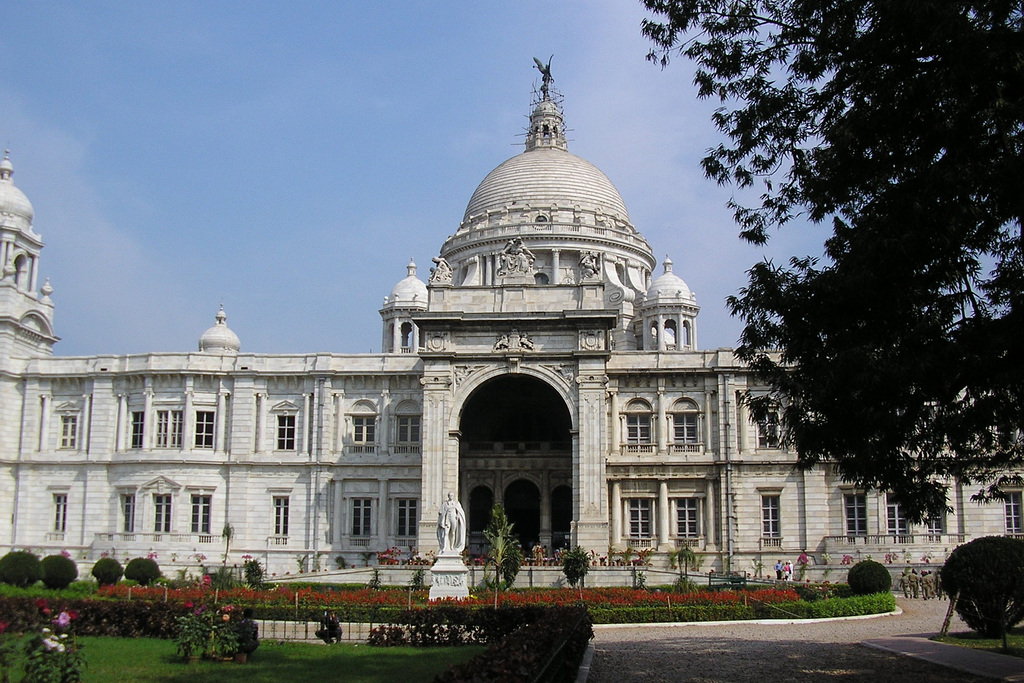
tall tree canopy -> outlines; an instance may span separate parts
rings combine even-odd
[[[1024,42],[1021,0],[644,0],[652,14],[641,29],[655,44],[648,58],[665,65],[677,53],[695,61],[699,96],[722,101],[713,119],[726,141],[709,151],[702,164],[709,178],[751,190],[751,204],[731,203],[744,240],[762,245],[774,230],[799,217],[830,228],[822,258],[794,257],[786,266],[764,261],[751,267],[748,285],[727,303],[745,323],[737,353],[763,375],[773,392],[749,401],[754,416],[765,421],[778,410],[784,441],[797,451],[801,468],[829,461],[847,482],[893,492],[912,520],[947,509],[950,481],[959,480],[979,499],[999,496],[1024,458],[1021,431],[1024,421],[1024,264],[1021,235],[1024,194]]]

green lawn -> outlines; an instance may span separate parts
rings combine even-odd
[[[396,682],[413,683],[430,681],[453,664],[462,663],[483,651],[484,647],[382,648],[351,644],[322,645],[303,643],[262,642],[247,664],[203,661],[187,665],[177,655],[174,641],[148,638],[116,638],[82,637],[83,654],[87,664],[83,682],[109,683],[114,681],[215,683],[237,681],[246,683],[295,681],[305,683],[314,681],[343,680],[349,683]],[[21,670],[15,670],[14,680],[20,680]]]
[[[1024,628],[1015,628],[1010,630],[1007,639],[1009,651],[1003,651],[1001,638],[987,639],[974,632],[967,632],[950,634],[945,637],[935,637],[934,640],[945,643],[1019,657],[1024,657]]]

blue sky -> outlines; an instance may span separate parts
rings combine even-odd
[[[723,299],[745,284],[745,271],[765,254],[781,261],[794,253],[820,253],[821,228],[789,228],[763,249],[743,244],[725,206],[732,192],[703,179],[698,160],[719,139],[708,118],[718,103],[697,101],[690,64],[677,59],[666,71],[644,60],[650,46],[639,33],[644,8],[627,0],[491,2],[14,2],[3,9],[4,57],[0,62],[0,144],[10,148],[16,183],[36,207],[35,229],[46,241],[40,268],[54,288],[59,355],[192,350],[222,302],[245,351],[275,353],[380,351],[380,304],[414,257],[425,280],[431,258],[458,225],[474,188],[494,166],[520,151],[533,87],[540,81],[532,57],[553,57],[554,86],[563,94],[571,151],[602,168],[624,197],[633,223],[649,240],[659,261],[669,254],[701,304],[697,340],[704,349],[735,345],[741,324],[727,314]]]

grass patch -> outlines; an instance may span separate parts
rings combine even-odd
[[[1024,658],[1024,628],[1015,628],[1010,630],[1007,637],[1008,651],[1002,650],[1002,640],[998,638],[985,638],[974,632],[966,632],[948,635],[944,637],[936,637],[932,639],[938,642],[992,652],[999,654],[1005,654],[1017,657]]]
[[[343,679],[348,683],[372,683],[384,681],[400,681],[404,683],[428,682],[454,664],[462,664],[486,649],[479,646],[420,648],[404,647],[380,648],[354,644],[322,645],[303,643],[264,641],[247,663],[200,661],[193,664],[184,663],[177,654],[174,640],[144,638],[82,637],[83,653],[87,665],[83,673],[83,683],[120,681],[173,683],[266,682],[302,682]],[[15,680],[20,679],[22,658],[15,665]]]

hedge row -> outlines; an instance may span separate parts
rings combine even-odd
[[[49,624],[63,610],[75,613],[74,628],[77,635],[104,636],[173,638],[176,632],[176,618],[187,613],[187,608],[180,604],[156,602],[128,601],[111,601],[80,599],[51,601],[35,598],[0,597],[0,622],[8,622],[10,630],[16,632],[34,631]]]
[[[525,625],[541,620],[549,609],[565,609],[536,606],[526,607],[501,607],[497,609],[477,609],[451,605],[442,605],[433,608],[400,611],[388,624],[373,629],[369,638],[369,644],[387,646],[404,645],[423,646],[484,645],[492,644]]]
[[[733,605],[613,608],[588,608],[594,624],[730,621],[761,619],[816,619],[888,613],[896,608],[895,598],[889,592],[874,595],[845,598],[831,598],[809,602],[804,601],[778,604],[760,604],[752,602],[746,605]]]

